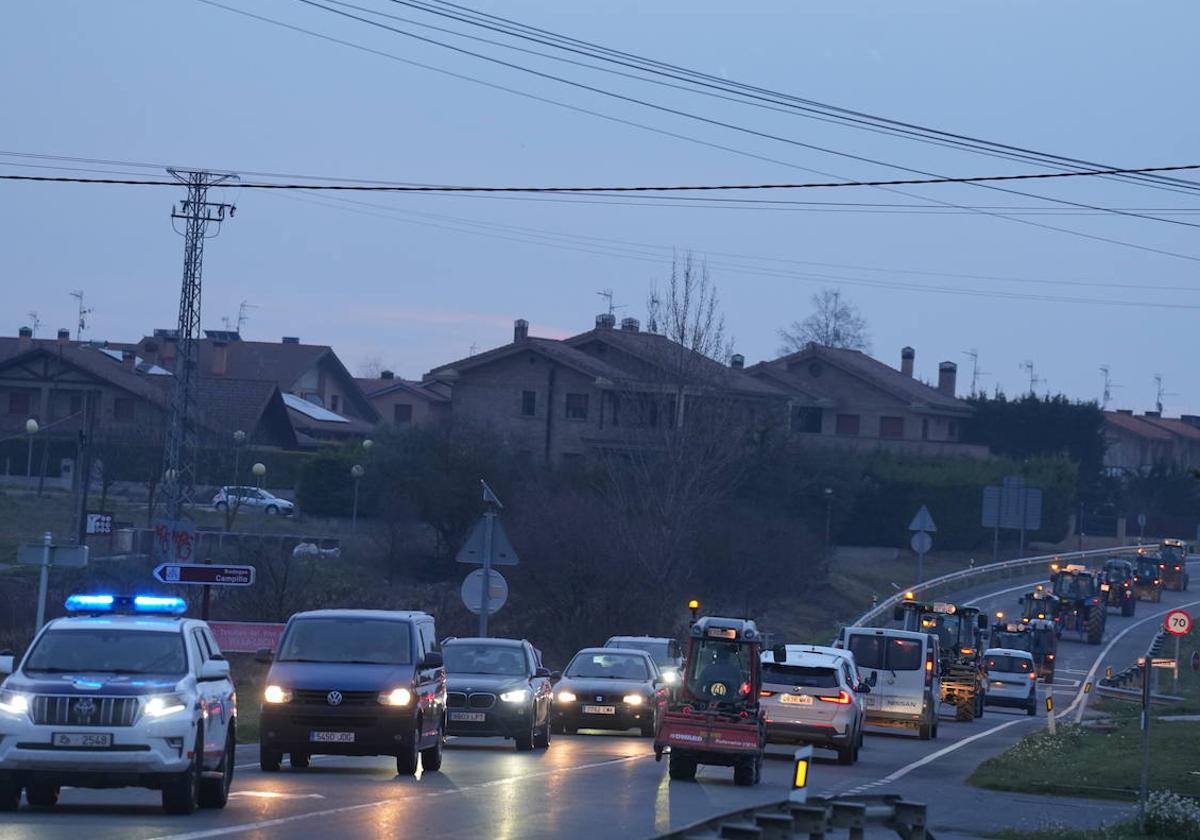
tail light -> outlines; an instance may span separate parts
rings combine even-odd
[[[818,699],[824,702],[833,703],[841,705],[846,705],[852,703],[852,698],[849,692],[840,689],[838,695],[834,696],[819,696]]]
[[[752,686],[747,682],[742,684],[739,688],[739,693],[744,696],[749,696],[752,692]]]
[[[1031,680],[1035,680],[1037,679],[1037,675],[1036,671],[1031,671],[1028,676]]]
[[[759,692],[760,697],[770,697],[775,696],[776,692],[764,689]]]
[[[1055,654],[1048,654],[1047,657],[1050,660],[1054,660],[1055,658]]]
[[[925,684],[927,687],[932,685],[934,668],[934,662],[932,656],[926,658],[925,667]]]
[[[961,648],[961,655],[971,655],[975,652],[972,648],[968,647],[963,647],[965,648]]]

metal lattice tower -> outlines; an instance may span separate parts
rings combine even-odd
[[[185,253],[179,312],[174,382],[164,448],[164,501],[167,518],[175,522],[191,503],[194,483],[195,429],[192,417],[198,380],[198,342],[200,335],[203,248],[205,239],[215,236],[217,231],[209,232],[210,224],[218,229],[228,213],[231,218],[236,210],[233,205],[207,202],[207,192],[210,187],[235,179],[234,175],[168,169],[171,175],[187,186],[187,198],[172,210],[171,218],[184,222]]]

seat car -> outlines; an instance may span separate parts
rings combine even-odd
[[[1029,651],[1006,648],[992,648],[985,651],[983,664],[986,680],[984,701],[986,705],[1023,708],[1030,717],[1037,714],[1037,685],[1038,675],[1033,656]]]
[[[297,508],[293,502],[276,496],[265,490],[259,488],[242,486],[224,486],[213,497],[212,504],[215,510],[223,512],[232,507],[238,510],[256,510],[268,515],[279,515],[290,516],[295,514]]]
[[[848,678],[844,658],[828,654],[801,650],[796,646],[778,646],[761,654],[761,678],[760,703],[765,717],[768,743],[802,743],[837,751],[839,764],[855,764],[862,739],[865,710],[858,697],[870,693],[869,685]]]
[[[17,809],[23,788],[29,805],[45,809],[56,805],[62,787],[111,788],[134,786],[159,790],[165,812],[188,815],[198,807],[224,808],[234,773],[237,703],[229,668],[205,622],[182,617],[187,604],[179,597],[88,594],[68,597],[66,617],[52,620],[38,633],[15,671],[12,654],[0,655],[0,676],[8,676],[0,686],[0,812]]]
[[[496,638],[457,638],[443,641],[442,652],[447,678],[447,731],[449,735],[480,737],[497,736],[514,740],[517,751],[549,747],[551,732],[552,688],[550,671],[540,665],[540,657],[528,641]]]
[[[292,768],[306,768],[313,754],[358,756],[395,755],[398,774],[412,776],[420,765],[426,771],[440,770],[445,737],[446,679],[432,616],[422,612],[341,609],[303,612],[291,616],[281,636],[278,653],[259,651],[259,660],[271,663],[262,698],[260,729],[260,768],[266,772],[278,771],[285,752]]]
[[[665,683],[669,686],[675,686],[679,683],[683,654],[682,647],[676,639],[665,637],[639,636],[612,636],[605,643],[604,647],[643,650],[648,653],[654,661]]]
[[[866,724],[872,726],[913,729],[923,741],[937,737],[942,693],[940,684],[939,645],[936,635],[912,631],[852,626],[842,628],[835,646],[844,647],[854,654],[860,677],[870,686],[871,692],[866,695]]]
[[[557,732],[572,734],[581,728],[616,730],[639,728],[643,737],[653,737],[666,701],[666,684],[649,654],[642,650],[600,647],[583,649],[572,658],[554,690],[553,718]]]

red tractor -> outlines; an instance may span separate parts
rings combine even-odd
[[[656,760],[660,760],[669,747],[669,775],[672,780],[694,780],[698,764],[733,767],[735,785],[749,786],[759,782],[766,741],[766,728],[759,704],[761,683],[760,666],[761,637],[752,621],[732,618],[702,617],[692,625],[678,690],[660,720],[655,741]]]

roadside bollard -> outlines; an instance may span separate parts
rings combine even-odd
[[[1051,735],[1056,735],[1056,718],[1053,712],[1054,706],[1053,693],[1048,691],[1045,702],[1048,726],[1048,730]]]
[[[807,802],[807,790],[809,771],[811,764],[813,750],[811,745],[807,745],[798,749],[794,753],[794,767],[792,788],[789,797],[789,802],[795,804],[803,804]]]

